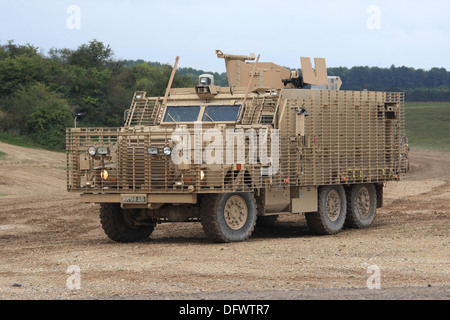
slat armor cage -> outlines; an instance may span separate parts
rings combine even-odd
[[[162,124],[166,107],[162,105],[159,98],[147,98],[144,92],[136,93],[124,127],[118,128],[67,128],[67,187],[69,191],[94,194],[159,193],[217,193],[243,191],[253,191],[269,187],[321,186],[325,185],[365,183],[382,183],[398,179],[400,172],[401,141],[405,134],[404,93],[287,89],[278,89],[265,92],[255,91],[249,94],[245,104],[241,107],[237,121],[224,123],[214,122],[202,123],[202,130],[213,129],[222,136],[222,162],[211,164],[197,161],[211,143],[202,136],[200,143],[196,138],[195,123],[180,123]],[[219,88],[213,101],[206,99],[187,89],[172,91],[167,105],[196,105],[204,107],[210,104],[225,104],[234,105],[242,103],[245,90],[231,92],[231,88]],[[189,163],[176,164],[171,157],[163,153],[164,147],[177,148],[172,134],[178,129],[182,129],[191,142],[189,150]],[[244,132],[244,146],[226,141],[231,132]],[[262,161],[260,149],[264,143],[267,148],[267,156],[273,156],[269,164]],[[245,149],[245,161],[235,162],[235,154]],[[258,149],[256,161],[251,161],[250,156],[255,145]],[[233,162],[226,158],[228,154],[233,154]],[[94,155],[89,154],[89,147]]]

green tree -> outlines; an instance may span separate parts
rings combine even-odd
[[[19,135],[29,135],[35,141],[41,145],[53,149],[60,149],[64,148],[65,142],[65,128],[71,125],[71,118],[72,109],[68,103],[61,95],[50,90],[45,84],[40,83],[36,83],[28,87],[23,87],[17,91],[15,95],[6,99],[7,103],[0,122],[0,129],[9,133]]]
[[[29,85],[44,80],[45,61],[41,57],[37,55],[30,57],[26,55],[21,55],[19,56],[10,56],[0,61],[0,95],[12,95],[21,87]]]
[[[169,65],[161,65],[157,66],[146,63],[142,63],[130,67],[131,71],[134,76],[135,82],[132,87],[134,91],[146,91],[148,96],[164,96],[172,71],[173,67]],[[182,87],[192,87],[196,84],[189,76],[176,73],[174,79],[172,86],[173,88]]]
[[[69,53],[67,57],[67,63],[70,65],[74,65],[89,69],[90,68],[94,68],[101,69],[110,67],[110,64],[114,63],[113,58],[113,52],[109,45],[105,45],[101,42],[94,39],[87,44],[84,44],[78,47],[78,49]]]
[[[27,116],[26,127],[29,134],[37,143],[52,149],[64,149],[65,145],[65,129],[72,124],[72,116],[71,118],[72,109],[69,105],[66,100],[62,98],[59,94],[49,91],[45,85],[37,84],[28,89],[27,93],[35,98],[32,112]]]

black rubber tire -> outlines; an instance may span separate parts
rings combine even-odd
[[[346,218],[347,208],[347,204],[345,190],[342,185],[334,185],[332,186],[325,186],[320,188],[318,198],[318,212],[314,213],[306,213],[305,216],[308,225],[311,230],[314,234],[321,235],[333,235],[339,233],[342,229],[344,225]],[[339,212],[335,220],[330,218],[327,212],[327,197],[330,192],[337,192],[340,201]]]
[[[375,219],[377,207],[377,195],[375,186],[372,184],[360,184],[358,185],[353,185],[347,189],[347,215],[346,219],[345,226],[351,228],[357,228],[361,229],[370,227]],[[367,214],[362,214],[358,206],[358,195],[360,191],[367,192],[368,197],[367,201],[369,201],[368,210]]]
[[[222,194],[204,195],[201,200],[200,211],[201,224],[205,233],[209,238],[218,243],[239,242],[247,240],[253,232],[255,226],[256,220],[257,205],[253,193],[226,193]],[[225,204],[229,198],[236,195],[239,196],[244,200],[247,207],[247,218],[244,225],[238,230],[231,229],[226,223],[224,210]]]
[[[114,203],[105,203],[100,205],[100,219],[102,227],[107,236],[112,240],[116,242],[125,243],[130,243],[140,241],[149,238],[155,227],[135,227],[128,225],[124,217],[120,204]]]

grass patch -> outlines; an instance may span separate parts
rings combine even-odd
[[[450,152],[450,102],[416,102],[412,103],[406,103],[406,133],[411,147],[416,148],[436,150]]]
[[[5,160],[7,155],[8,154],[2,151],[0,151],[0,160]]]
[[[41,149],[59,152],[65,152],[65,150],[59,150],[51,149],[47,147],[41,145],[33,141],[30,137],[26,136],[18,136],[3,132],[0,132],[0,142],[2,142],[13,145],[23,147],[35,149]]]
[[[0,196],[8,196],[8,194],[4,193],[0,193]]]
[[[29,148],[41,148],[43,147],[39,145],[34,142],[29,138],[26,136],[18,136],[3,132],[0,132],[0,141],[8,144]]]

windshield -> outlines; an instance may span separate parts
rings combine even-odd
[[[206,122],[227,121],[236,121],[239,113],[240,105],[224,105],[218,106],[212,105],[206,107],[202,120],[202,121]]]
[[[168,106],[167,109],[163,122],[192,122],[197,121],[198,116],[200,111],[200,106]]]

